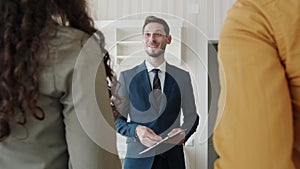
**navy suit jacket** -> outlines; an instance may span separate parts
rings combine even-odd
[[[121,85],[121,89],[119,93],[121,99],[121,103],[118,107],[121,115],[115,122],[117,132],[127,137],[127,152],[124,164],[124,169],[151,169],[155,155],[162,153],[165,155],[172,169],[181,169],[185,168],[183,150],[182,145],[175,145],[165,144],[145,154],[139,155],[140,152],[147,148],[141,144],[135,133],[137,125],[143,125],[152,129],[155,133],[164,137],[173,129],[179,127],[183,129],[187,129],[185,141],[195,132],[199,121],[199,118],[196,111],[194,96],[189,73],[185,71],[167,63],[163,93],[163,96],[159,105],[155,102],[152,91],[148,72],[144,61],[143,63],[131,69],[121,72],[119,80]],[[181,119],[183,119],[183,123],[181,125]]]

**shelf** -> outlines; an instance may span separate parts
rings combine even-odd
[[[120,44],[142,44],[142,43],[141,39],[140,41],[118,41],[115,43]]]
[[[116,28],[116,39],[119,41],[140,41],[141,43],[142,39],[142,34],[139,29],[135,28]]]
[[[116,56],[117,58],[124,59],[128,57],[128,55],[120,55]]]

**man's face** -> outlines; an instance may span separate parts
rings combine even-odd
[[[144,29],[143,38],[143,42],[145,50],[148,55],[152,57],[157,57],[163,55],[165,51],[166,45],[171,43],[171,37],[170,35],[166,35],[163,25],[159,23],[152,22],[152,23],[147,24]]]

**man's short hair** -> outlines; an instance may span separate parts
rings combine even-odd
[[[158,23],[163,25],[165,33],[167,34],[165,35],[169,35],[170,31],[169,25],[167,23],[164,19],[153,16],[149,16],[147,17],[146,17],[142,30],[143,34],[144,33],[144,29],[146,25],[153,22]]]

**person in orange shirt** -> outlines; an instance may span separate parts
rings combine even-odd
[[[229,12],[220,37],[219,46],[219,58],[221,67],[223,70],[221,89],[221,98],[219,102],[222,112],[216,126],[214,134],[214,142],[216,151],[220,157],[215,162],[215,169],[300,169],[300,0],[238,0]]]

